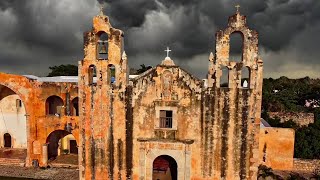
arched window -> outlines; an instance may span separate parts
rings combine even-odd
[[[12,146],[12,142],[11,135],[9,133],[5,133],[4,136],[4,147],[7,148],[11,148]]]
[[[108,64],[108,83],[113,84],[115,84],[116,78],[116,69],[114,65],[110,64],[109,66]]]
[[[90,65],[88,71],[88,84],[91,85],[95,85],[97,80],[96,75],[97,75],[96,66],[92,65]]]
[[[220,79],[220,87],[229,87],[229,69],[225,66],[224,65],[221,69],[222,73]]]
[[[98,59],[103,60],[107,60],[108,58],[108,34],[104,32],[103,32],[99,34],[99,39],[97,43],[97,55]]]
[[[241,87],[244,88],[250,88],[250,69],[247,67],[243,67],[241,73]]]
[[[63,105],[64,105],[63,101],[60,97],[56,96],[51,96],[47,98],[46,103],[46,114],[49,115],[54,115],[59,116],[63,114]]]
[[[241,62],[242,61],[243,49],[243,34],[240,32],[235,32],[230,35],[230,42],[229,61]]]
[[[77,97],[73,99],[71,103],[72,105],[72,115],[75,116],[79,116],[79,102],[78,104],[79,98]]]

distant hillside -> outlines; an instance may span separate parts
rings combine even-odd
[[[262,109],[266,111],[277,112],[281,111],[292,112],[303,112],[301,111],[309,112],[313,112],[315,107],[319,107],[320,103],[319,104],[320,96],[320,79],[311,79],[307,77],[299,79],[290,79],[286,77],[281,77],[277,79],[268,78],[270,79],[264,79],[263,84],[263,92]]]
[[[290,79],[286,77],[281,77],[277,79],[268,78],[270,79],[264,79],[263,83],[262,118],[269,122],[271,126],[275,127],[292,128],[296,130],[295,138],[295,142],[294,157],[298,158],[315,159],[320,159],[320,110],[319,106],[320,96],[320,79],[311,79],[307,77],[299,79]],[[292,121],[288,121],[281,123],[279,119],[273,119],[268,116],[267,112],[305,112],[314,113],[314,123],[307,126],[300,127]]]

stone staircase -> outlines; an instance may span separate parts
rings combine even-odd
[[[25,161],[24,159],[20,159],[4,158],[0,158],[0,165],[9,166],[21,166],[21,167],[25,166]]]

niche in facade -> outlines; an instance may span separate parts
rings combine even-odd
[[[242,61],[243,49],[243,34],[240,32],[235,32],[230,35],[230,46],[229,57],[229,61],[240,62]]]
[[[108,34],[104,32],[101,32],[99,35],[99,39],[97,43],[97,56],[99,60],[107,60],[108,58]]]

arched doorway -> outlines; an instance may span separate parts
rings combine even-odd
[[[173,157],[166,155],[160,155],[162,156],[158,156],[153,162],[153,180],[177,180],[178,174],[178,170],[177,163]]]
[[[48,150],[48,160],[52,160],[50,161],[56,160],[61,163],[64,164],[77,164],[78,158],[78,148],[77,143],[74,136],[69,132],[65,130],[56,130],[52,132],[51,132],[47,138]]]
[[[11,135],[9,133],[5,133],[4,136],[4,147],[7,148],[11,148],[12,146],[12,142]]]

